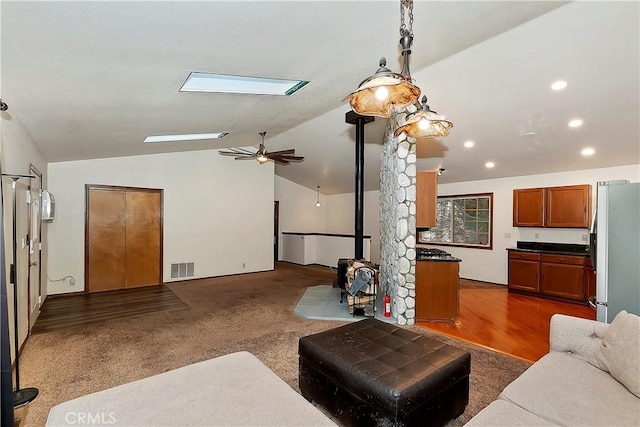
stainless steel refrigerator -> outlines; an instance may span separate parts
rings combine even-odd
[[[626,181],[606,181],[598,182],[596,211],[591,232],[591,254],[596,274],[596,317],[598,321],[610,323],[621,310],[640,315],[640,183],[630,183]]]

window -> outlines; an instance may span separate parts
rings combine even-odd
[[[418,233],[418,243],[426,243],[487,249],[492,249],[493,193],[448,196],[438,197],[436,211],[436,227]]]

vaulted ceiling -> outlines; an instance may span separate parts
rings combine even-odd
[[[386,55],[390,68],[399,72],[399,1],[358,1],[60,2],[1,2],[1,96],[11,109],[3,114],[18,117],[49,162],[190,150],[258,145],[260,131],[267,131],[266,146],[271,150],[294,148],[306,161],[276,168],[277,174],[314,190],[318,184],[325,195],[353,191],[354,161],[354,128],[343,121],[349,106],[340,101],[377,68],[379,58]],[[471,2],[415,1],[414,43],[410,66],[415,81],[427,95],[432,108],[449,117],[455,124],[448,138],[418,141],[418,169],[446,168],[442,183],[640,163],[639,10],[638,2]],[[310,80],[311,84],[291,96],[239,95],[184,93],[177,91],[191,71]],[[378,119],[366,126],[365,189],[378,189],[379,151],[387,120]],[[184,143],[142,144],[147,135],[216,132],[230,132],[224,139]],[[554,93],[549,85],[560,78],[569,82],[565,90]],[[566,125],[571,118],[583,118],[583,127],[572,129]],[[579,153],[585,147],[595,148],[595,154],[586,158]],[[473,148],[462,147],[467,139],[476,142]],[[491,170],[484,166],[487,160],[496,163]]]

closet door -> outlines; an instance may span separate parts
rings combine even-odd
[[[126,288],[155,285],[161,284],[160,271],[160,217],[161,205],[159,192],[127,191],[126,196]]]
[[[125,187],[115,187],[86,185],[87,203],[85,263],[86,292],[95,292],[162,284],[162,190]]]
[[[126,193],[118,191],[90,189],[88,193],[88,211],[86,248],[87,260],[86,272],[88,292],[96,292],[124,288],[126,281],[126,230],[125,217]]]

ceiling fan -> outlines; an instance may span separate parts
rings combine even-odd
[[[267,132],[261,132],[258,134],[262,136],[262,141],[257,152],[253,152],[246,149],[234,147],[227,147],[228,151],[220,151],[219,154],[226,156],[234,156],[235,160],[250,160],[254,159],[258,161],[258,163],[263,164],[270,160],[274,161],[275,163],[285,165],[291,162],[300,162],[304,160],[304,157],[299,156],[295,156],[295,149],[290,149],[272,152],[268,152],[264,144],[264,139]]]

